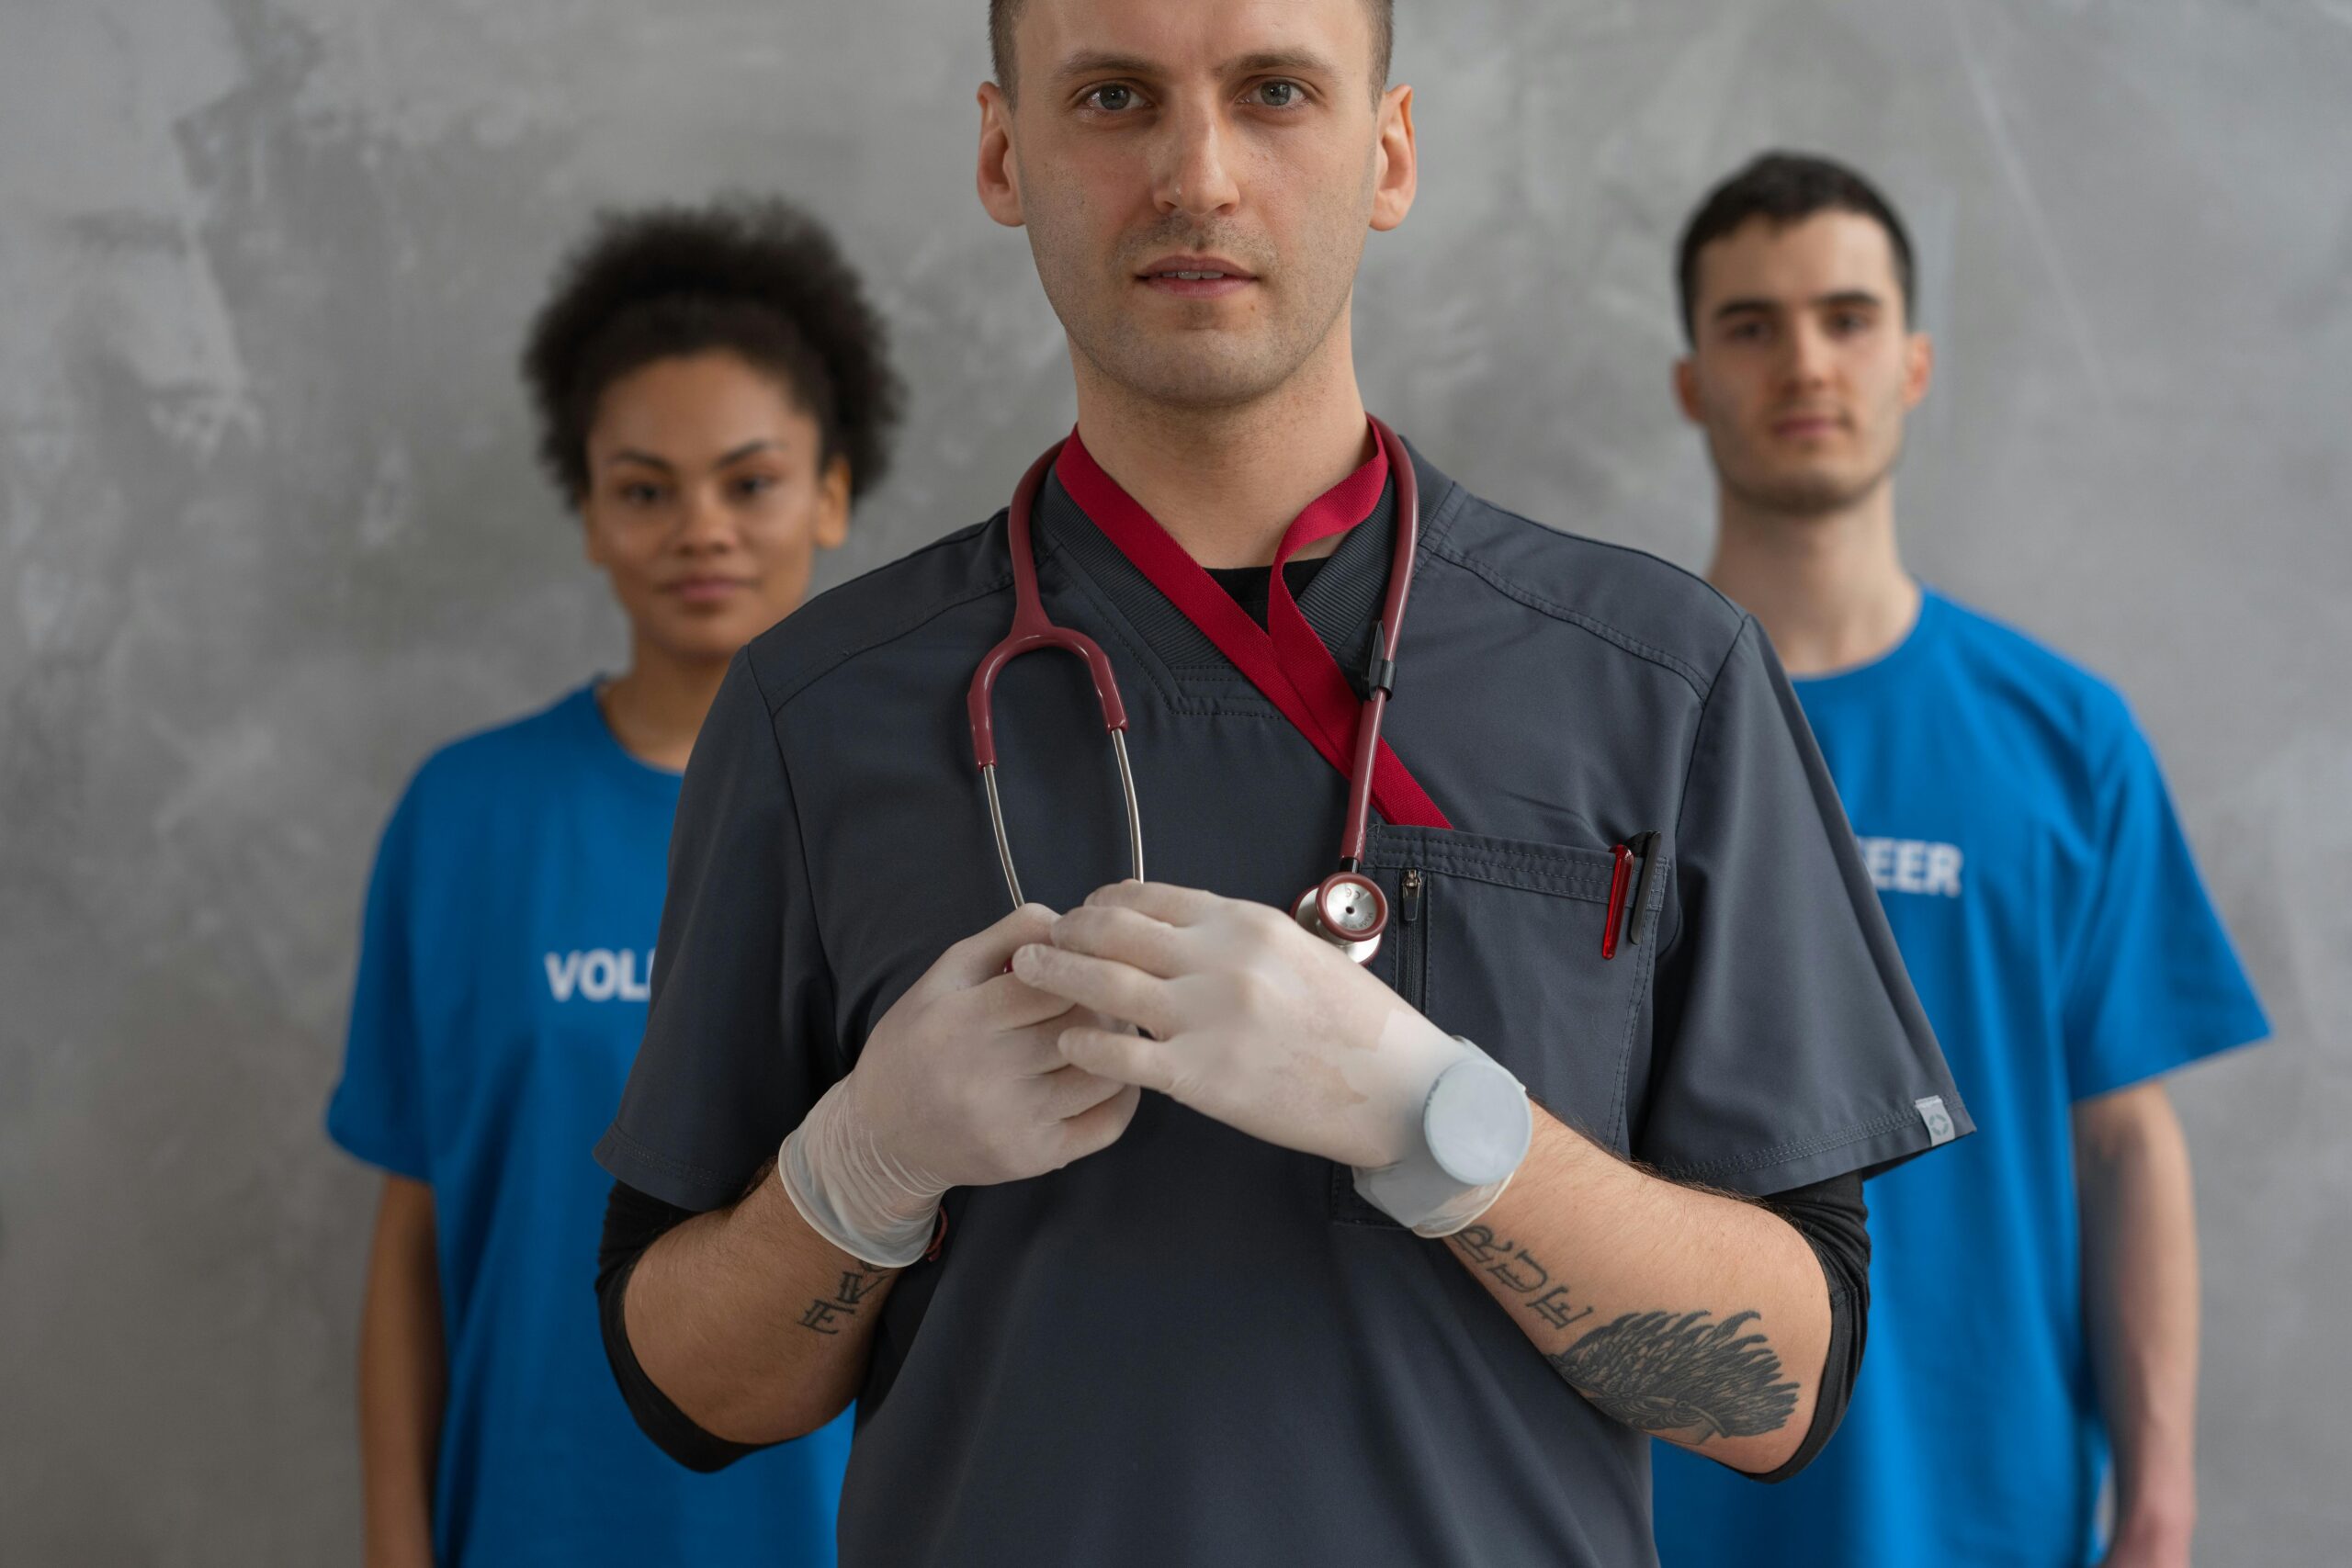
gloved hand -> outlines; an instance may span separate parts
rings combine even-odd
[[[1215,1119],[1271,1143],[1347,1163],[1364,1174],[1427,1160],[1421,1113],[1438,1077],[1475,1049],[1449,1036],[1340,952],[1275,908],[1167,885],[1126,882],[1099,890],[1051,925],[1048,942],[1023,946],[1014,955],[1014,973],[1032,986],[1143,1028],[1150,1038],[1080,1023],[1061,1031],[1060,1052],[1070,1063],[1100,1077],[1154,1089]],[[1464,1224],[1502,1189],[1499,1183],[1456,1191],[1405,1223]]]
[[[1055,918],[1052,910],[1030,903],[947,950],[876,1024],[854,1069],[824,1095],[781,1146],[777,1169],[786,1192],[809,1225],[843,1250],[874,1266],[902,1267],[916,1261],[930,1244],[940,1200],[950,1187],[990,1185],[1046,1173],[1115,1143],[1131,1120],[1139,1094],[1135,1088],[1069,1065],[1057,1049],[1057,1035],[1071,1026],[1101,1026],[1107,1021],[1002,971],[1016,947],[1043,941]]]

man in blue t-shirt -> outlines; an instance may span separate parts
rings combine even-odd
[[[1685,231],[1679,279],[1691,354],[1676,367],[1680,405],[1705,432],[1719,479],[1720,533],[1712,580],[1764,624],[1794,681],[1922,1000],[1981,1132],[1939,1159],[1914,1163],[1871,1182],[1871,1340],[1842,1434],[1810,1469],[1780,1487],[1761,1488],[1701,1458],[1659,1447],[1656,1471],[1657,1534],[1666,1568],[2177,1568],[2189,1562],[2199,1301],[2188,1158],[2160,1076],[2201,1056],[2262,1037],[2268,1028],[2203,890],[2149,746],[2113,690],[2024,637],[1919,586],[1896,550],[1892,479],[1905,416],[1928,390],[1932,348],[1912,326],[1913,261],[1900,220],[1866,181],[1822,159],[1762,157],[1713,193]],[[2115,1461],[2115,1529],[2102,1545],[2095,1517],[2111,1449]]]

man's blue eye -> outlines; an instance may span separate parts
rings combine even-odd
[[[1258,90],[1261,102],[1267,107],[1287,107],[1295,101],[1297,92],[1297,85],[1290,82],[1271,82],[1262,85]]]
[[[1124,85],[1111,85],[1095,89],[1090,96],[1094,107],[1109,112],[1118,112],[1129,107],[1133,97],[1131,90]]]

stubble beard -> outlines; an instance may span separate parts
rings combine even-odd
[[[1743,478],[1737,469],[1718,460],[1716,466],[1721,483],[1735,499],[1749,511],[1797,522],[1834,514],[1852,507],[1886,482],[1899,461],[1903,445],[1899,434],[1892,450],[1859,478],[1830,471],[1814,470],[1781,477]]]
[[[1112,281],[1099,290],[1082,272],[1085,263],[1065,267],[1060,257],[1084,254],[1083,245],[1065,245],[1060,224],[1032,223],[1032,240],[1041,282],[1075,349],[1096,374],[1136,400],[1184,412],[1223,412],[1247,407],[1277,393],[1326,345],[1345,314],[1357,260],[1321,245],[1297,268],[1276,267],[1263,243],[1197,225],[1165,229],[1122,244]],[[1250,269],[1258,279],[1255,320],[1231,326],[1144,328],[1130,295],[1135,270],[1157,256],[1176,252],[1222,254]]]

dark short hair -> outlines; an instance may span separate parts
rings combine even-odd
[[[1678,277],[1680,310],[1687,338],[1694,342],[1699,255],[1704,247],[1760,219],[1779,229],[1826,211],[1850,212],[1877,221],[1887,233],[1906,320],[1916,319],[1916,276],[1913,252],[1906,230],[1890,202],[1862,175],[1844,164],[1817,156],[1771,151],[1759,156],[1713,189],[1687,222],[1678,248]]]
[[[995,80],[1010,97],[1015,92],[1015,58],[1014,29],[1025,0],[989,0],[989,26],[991,64]],[[1376,92],[1386,86],[1392,61],[1394,35],[1394,0],[1367,0],[1374,18],[1374,85]]]
[[[530,328],[521,365],[537,415],[539,459],[568,501],[575,504],[589,491],[586,442],[601,397],[615,381],[657,360],[725,350],[779,378],[820,428],[822,461],[846,457],[855,493],[883,478],[904,397],[888,360],[887,330],[829,232],[805,211],[780,198],[736,196],[698,207],[667,206],[601,214],[588,235],[568,254]]]

